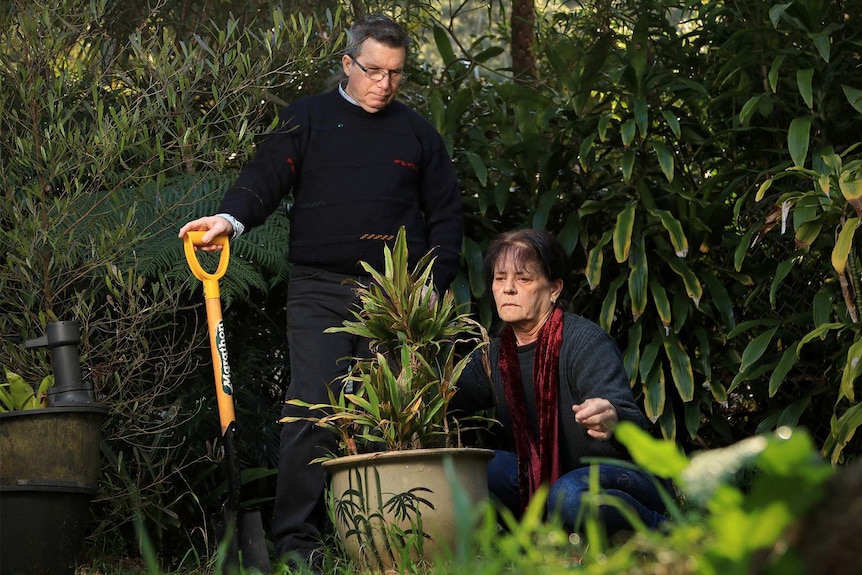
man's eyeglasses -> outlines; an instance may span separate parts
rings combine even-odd
[[[390,81],[394,84],[397,84],[403,81],[408,75],[401,70],[387,70],[376,68],[367,68],[357,61],[354,56],[349,55],[351,59],[359,68],[370,81],[379,82],[388,76]]]

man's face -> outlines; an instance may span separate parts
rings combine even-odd
[[[391,103],[395,96],[400,84],[397,78],[394,82],[392,74],[385,74],[381,80],[375,81],[368,78],[362,68],[364,67],[370,74],[374,71],[399,72],[403,71],[406,54],[406,50],[402,47],[396,48],[388,47],[370,38],[363,42],[358,53],[353,56],[344,55],[342,59],[343,70],[348,79],[344,90],[366,111],[372,113],[378,112]]]

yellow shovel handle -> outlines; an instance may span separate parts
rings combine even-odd
[[[206,272],[200,264],[194,246],[203,246],[202,238],[205,232],[192,231],[185,234],[184,241],[184,249],[187,261],[194,275],[203,283],[216,392],[222,435],[224,435],[228,427],[236,419],[233,399],[233,383],[228,362],[224,328],[218,281],[225,274],[229,260],[229,241],[227,236],[217,236],[211,243],[223,245],[215,273]]]
[[[202,231],[188,231],[183,238],[186,259],[195,277],[203,282],[206,299],[220,298],[218,282],[224,275],[228,267],[230,254],[230,243],[227,235],[219,235],[209,243],[222,245],[219,262],[215,272],[210,273],[203,269],[198,259],[195,247],[207,245],[201,240],[206,232]]]

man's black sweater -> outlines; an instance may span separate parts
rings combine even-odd
[[[405,225],[412,262],[434,247],[437,258],[433,273],[437,288],[448,286],[457,270],[463,230],[462,205],[454,169],[441,137],[429,122],[397,100],[378,113],[369,113],[344,98],[337,90],[300,99],[280,112],[281,126],[261,143],[257,152],[225,196],[219,211],[231,214],[248,229],[262,224],[288,194],[292,193],[289,261],[345,274],[361,274],[360,259],[382,270],[383,242],[393,240],[400,226]]]

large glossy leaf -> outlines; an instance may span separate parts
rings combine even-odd
[[[657,440],[631,422],[621,422],[615,433],[615,438],[623,444],[632,455],[633,461],[649,472],[661,477],[678,479],[682,477],[682,473],[689,466],[689,461],[685,455],[675,443]]]
[[[636,155],[633,149],[627,149],[623,152],[623,156],[621,162],[621,166],[624,182],[627,183],[631,182],[631,181]]]
[[[666,259],[673,271],[679,275],[683,280],[687,294],[697,307],[703,294],[703,289],[699,280],[681,258],[668,257]]]
[[[688,432],[689,438],[694,439],[697,435],[701,425],[702,419],[702,412],[700,403],[693,401],[683,403],[684,418],[686,430]]]
[[[660,362],[654,366],[654,368],[648,374],[644,383],[644,408],[646,416],[654,423],[663,412],[666,398],[665,375]]]
[[[603,253],[604,247],[611,241],[613,230],[608,230],[594,247],[589,251],[585,274],[591,290],[593,290],[600,284],[603,260]]]
[[[470,164],[477,179],[482,186],[485,186],[487,183],[488,169],[481,157],[476,153],[467,151],[465,154]]]
[[[774,274],[770,287],[769,298],[771,306],[775,309],[776,303],[777,291],[785,277],[789,274],[795,264],[795,260],[786,260],[779,263]]]
[[[770,376],[768,389],[769,391],[769,397],[773,397],[783,382],[787,374],[796,363],[798,359],[798,355],[796,350],[796,346],[792,346],[785,350],[778,364]]]
[[[615,313],[618,291],[627,278],[626,274],[621,274],[611,282],[608,287],[608,291],[603,300],[599,320],[600,326],[606,331],[610,332],[612,326],[615,318]]]
[[[847,100],[854,109],[862,115],[862,89],[857,88],[846,85],[841,86]]]
[[[858,178],[850,179],[848,171],[839,178],[839,185],[841,192],[844,197],[851,205],[854,209],[858,218],[862,218],[862,177]]]
[[[483,256],[481,248],[475,241],[465,237],[464,242],[463,257],[467,265],[469,277],[470,287],[473,294],[480,298],[485,291],[485,281],[483,269]]]
[[[715,275],[712,271],[706,270],[700,275],[708,289],[712,304],[720,315],[724,324],[728,329],[732,329],[736,324],[734,314],[734,306],[729,294],[725,286]]]
[[[652,294],[655,307],[663,326],[665,329],[665,334],[669,333],[672,317],[671,308],[669,300],[665,289],[661,282],[652,275],[649,279],[649,287]]]
[[[778,76],[781,66],[785,58],[785,54],[780,54],[775,57],[771,65],[767,76],[770,88],[773,93],[777,91]]]
[[[641,138],[645,138],[647,134],[649,122],[649,116],[647,103],[645,98],[641,97],[635,98],[634,107],[634,116]]]
[[[628,259],[631,243],[635,217],[636,203],[631,201],[617,216],[613,232],[613,246],[615,258],[618,263],[622,263]]]
[[[848,350],[846,363],[842,375],[839,399],[842,397],[847,398],[851,403],[855,403],[855,393],[854,382],[862,376],[862,339],[858,339]]]
[[[799,92],[809,109],[812,109],[814,105],[813,100],[812,80],[815,71],[811,68],[806,68],[797,70],[796,79]]]
[[[595,135],[591,135],[582,139],[579,149],[579,163],[581,167],[585,172],[589,171],[591,152],[594,146]]]
[[[779,327],[774,327],[759,335],[749,342],[742,354],[742,358],[739,370],[741,373],[745,373],[753,367],[762,356],[771,343],[774,336]]]
[[[670,211],[657,209],[651,211],[652,214],[658,216],[662,225],[668,233],[672,245],[677,256],[683,258],[687,256],[689,249],[688,241],[681,224],[678,219],[673,216]]]
[[[811,116],[796,117],[792,120],[788,131],[787,142],[789,152],[795,166],[798,167],[804,167],[808,153],[810,138],[810,131],[812,119]]]
[[[679,340],[673,333],[662,338],[665,351],[671,367],[671,374],[676,388],[679,393],[682,400],[686,402],[691,401],[694,397],[694,377],[691,359]]]
[[[662,114],[664,118],[674,135],[677,139],[681,138],[681,130],[679,120],[676,114],[669,110],[663,110]]]
[[[620,130],[623,146],[627,148],[630,147],[633,141],[635,133],[636,125],[634,121],[630,119],[626,121],[621,125]]]
[[[641,322],[636,322],[629,328],[626,348],[623,352],[623,361],[627,374],[629,374],[629,382],[631,387],[634,387],[639,375],[640,351],[640,347],[643,329]]]
[[[435,26],[433,32],[434,37],[437,48],[443,61],[447,66],[452,64],[456,59],[456,57],[452,47],[452,44],[446,29],[441,26]]]
[[[651,144],[657,156],[659,163],[661,169],[668,182],[672,183],[674,179],[674,156],[672,151],[664,142],[656,141],[652,141]]]
[[[838,274],[843,274],[846,267],[847,261],[853,245],[853,240],[856,229],[859,227],[860,221],[858,218],[850,218],[844,223],[839,234],[831,255],[831,261],[834,268]]]
[[[831,42],[829,33],[823,31],[819,31],[809,36],[813,42],[819,54],[824,61],[829,64],[831,48]]]
[[[860,426],[862,426],[862,403],[857,403],[849,408],[839,417],[833,416],[831,423],[831,434],[824,446],[824,452],[829,454],[832,463],[839,463],[844,449],[851,440]]]
[[[648,270],[648,262],[643,247],[643,242],[641,239],[632,250],[629,260],[629,266],[630,270],[628,282],[629,294],[631,305],[632,318],[635,321],[643,314],[646,308],[647,298]]]
[[[794,238],[796,243],[797,249],[803,250],[807,250],[820,234],[823,226],[823,221],[820,219],[806,222],[800,226],[794,234]]]
[[[764,96],[761,94],[757,94],[750,97],[743,105],[739,113],[739,123],[743,126],[747,126],[751,117],[756,110],[760,101]]]

